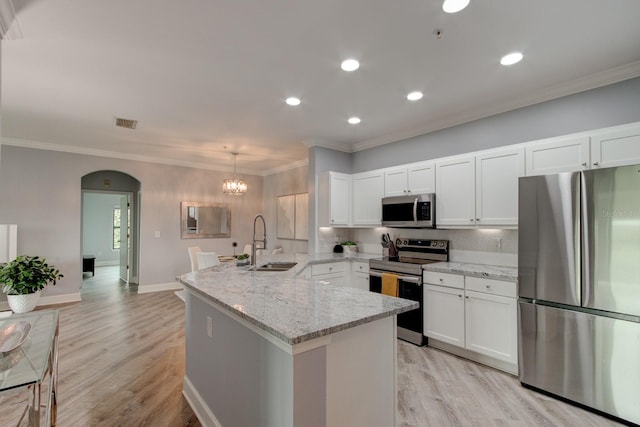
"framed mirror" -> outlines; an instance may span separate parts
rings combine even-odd
[[[181,238],[185,239],[194,238],[228,238],[231,234],[231,213],[229,204],[223,204],[196,202],[181,202]]]

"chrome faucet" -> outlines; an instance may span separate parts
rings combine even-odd
[[[261,242],[263,247],[259,249],[267,250],[266,224],[264,218],[260,213],[254,218],[253,229],[253,236],[252,249],[251,264],[256,265],[257,242]],[[259,217],[262,221],[264,231],[262,240],[256,239],[256,223]]]

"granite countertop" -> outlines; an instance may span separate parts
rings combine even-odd
[[[453,262],[437,262],[439,263],[426,264],[423,266],[423,270],[430,271],[459,274],[470,276],[517,282],[518,271],[517,267],[499,266]]]
[[[189,290],[202,296],[223,309],[237,315],[278,338],[288,344],[293,345],[417,308],[417,302],[391,297],[354,288],[319,283],[295,276],[299,269],[293,268],[286,272],[260,272],[252,271],[247,267],[236,267],[232,261],[196,273],[187,273],[177,278]],[[293,255],[272,257],[265,256],[258,259],[259,265],[272,258],[277,261],[295,261],[305,266],[309,263],[327,261],[324,256]],[[332,262],[339,259],[331,257]]]

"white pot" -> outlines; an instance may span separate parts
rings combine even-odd
[[[31,294],[15,295],[7,295],[8,304],[11,309],[14,313],[24,313],[32,311],[36,306],[40,296],[41,290]]]
[[[343,245],[343,252],[346,254],[354,254],[358,252],[358,246],[356,245]]]

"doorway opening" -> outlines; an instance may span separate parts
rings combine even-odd
[[[111,277],[117,269],[118,283],[126,288],[138,284],[139,258],[139,216],[140,182],[131,176],[117,171],[97,171],[82,177],[82,196],[81,255],[83,259],[83,287],[96,281],[96,276],[108,272]]]

